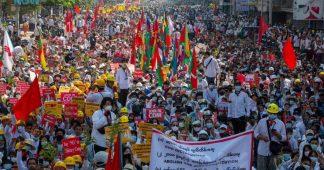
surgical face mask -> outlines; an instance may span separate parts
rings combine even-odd
[[[133,135],[131,137],[131,141],[134,142],[138,141],[137,140],[137,136]]]
[[[211,123],[206,123],[206,127],[209,129],[211,129],[213,126],[213,124]]]
[[[178,131],[178,127],[176,126],[172,126],[172,131]]]
[[[129,123],[130,128],[131,127],[134,127],[135,123],[133,122],[131,123]]]
[[[15,157],[11,157],[10,160],[15,163],[17,162],[17,158]]]
[[[307,135],[306,137],[307,141],[309,141],[315,136],[309,135]]]
[[[29,145],[25,146],[26,151],[30,151],[31,150],[31,146],[27,146]]]
[[[310,151],[305,151],[304,154],[305,156],[309,156]]]
[[[270,120],[275,120],[277,117],[278,116],[274,114],[270,114],[269,117]]]
[[[290,154],[283,154],[283,157],[284,161],[289,161],[291,158]]]
[[[199,127],[194,127],[194,131],[197,132],[198,132],[202,129]]]
[[[241,90],[241,86],[235,86],[235,92],[239,92]]]
[[[19,132],[23,132],[24,128],[23,126],[18,126],[17,131]]]
[[[317,151],[316,150],[318,146],[317,144],[311,144],[311,147],[313,151]]]
[[[206,108],[208,106],[204,104],[203,104],[201,105],[200,106],[201,110],[202,108]]]
[[[3,168],[7,170],[12,168],[12,164],[3,164]]]
[[[311,160],[316,163],[318,160],[318,158],[314,157],[310,157]]]
[[[180,122],[179,125],[180,128],[183,128],[185,126],[184,122]]]
[[[149,166],[148,165],[144,165],[143,167],[142,165],[142,170],[149,170]]]
[[[112,107],[110,104],[109,106],[107,106],[104,108],[106,112],[107,111],[111,111]]]

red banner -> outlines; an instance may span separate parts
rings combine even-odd
[[[147,108],[146,111],[146,120],[149,121],[147,120],[155,118],[158,119],[160,121],[164,121],[164,115],[165,111],[164,108]]]
[[[18,99],[16,98],[9,98],[8,103],[14,105],[18,102]]]
[[[16,91],[20,92],[21,96],[23,96],[29,88],[30,86],[27,82],[19,81],[18,81],[16,85]]]
[[[56,122],[56,118],[54,116],[45,114],[42,119],[41,124],[46,125],[47,122],[48,126],[53,127],[54,127]]]
[[[0,84],[0,94],[6,94],[7,84]]]
[[[46,87],[42,87],[41,92],[42,90],[41,96],[45,98],[46,101],[53,100],[55,99],[55,94],[54,89]]]
[[[75,137],[71,138],[63,139],[62,142],[64,150],[64,156],[65,158],[71,156],[77,155],[81,155],[81,147],[80,138],[78,137]]]
[[[72,98],[79,95],[78,94],[77,92],[66,92],[68,93],[64,92],[62,93],[61,94],[61,100],[63,105],[65,105],[71,103],[72,103]]]
[[[65,105],[64,108],[64,116],[67,118],[75,118],[77,114],[78,109],[78,105],[73,103],[73,104],[71,103],[69,103]]]
[[[141,70],[135,70],[134,73],[133,77],[137,79],[143,77],[143,71]]]

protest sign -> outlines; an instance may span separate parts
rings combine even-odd
[[[42,87],[41,89],[42,93],[41,96],[44,97],[45,101],[55,100],[55,94],[54,89],[46,87]]]
[[[65,158],[71,156],[77,155],[81,155],[81,145],[80,138],[78,137],[74,137],[72,138],[67,138],[62,140],[62,142],[64,150],[64,156]]]
[[[8,101],[9,104],[15,105],[18,101],[18,99],[16,98],[9,98]]]
[[[158,119],[160,121],[164,121],[164,112],[165,112],[164,108],[147,108],[145,109],[146,113],[146,121],[147,121],[154,118]]]
[[[141,70],[136,69],[134,72],[133,77],[136,79],[143,77],[143,71]]]
[[[58,102],[56,101],[48,101],[44,102],[44,109],[46,114],[50,115],[54,115],[58,114],[59,110]]]
[[[79,93],[73,92],[65,92],[61,93],[61,100],[63,105],[64,105],[68,104],[72,102],[72,98],[79,95],[77,94]]]
[[[66,86],[60,86],[59,89],[59,94],[66,92],[64,93],[66,93],[70,91],[70,87]]]
[[[45,114],[42,118],[41,124],[44,125],[46,125],[46,122],[49,127],[54,127],[56,122],[56,118],[52,115]]]
[[[119,124],[119,128],[118,126],[119,130],[123,131],[122,132],[122,143],[124,144],[130,141],[131,136],[131,132],[130,131],[129,125],[124,123],[125,124]],[[112,136],[111,135],[113,134],[111,134],[113,130],[113,127],[111,126],[107,127],[105,127],[105,133],[107,142],[108,141],[110,140]]]
[[[147,143],[145,144],[133,144],[132,147],[132,152],[134,156],[138,158],[141,162],[148,163],[150,159],[151,145],[151,143]]]
[[[173,140],[167,137],[161,132],[153,128],[150,159],[150,169],[168,169],[170,166],[174,169],[201,169],[205,170],[226,169],[252,169],[253,137],[253,131],[249,131],[222,139],[210,141],[192,142],[187,142],[183,141]],[[243,145],[245,147],[237,147]]]
[[[0,84],[0,92],[1,96],[2,94],[6,94],[7,84]]]
[[[78,105],[77,104],[69,103],[67,104],[65,104],[64,107],[64,116],[67,118],[75,118],[77,114],[78,109]]]
[[[79,97],[78,95],[77,97],[73,97],[72,99],[72,103],[77,104],[78,108],[78,110],[82,111],[83,112],[84,112],[85,106],[85,100],[83,96]]]
[[[91,117],[94,112],[100,109],[100,105],[96,103],[92,103],[88,102],[85,104],[85,114],[87,117]]]

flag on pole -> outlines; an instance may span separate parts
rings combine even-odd
[[[89,7],[88,9],[87,7],[86,12],[84,19],[85,17],[84,21],[85,20],[84,22],[83,31],[85,37],[87,37],[87,29],[88,21]]]
[[[45,57],[45,52],[44,47],[42,42],[42,38],[40,37],[38,45],[38,56],[43,69],[45,69],[43,70],[47,69],[47,65]]]
[[[1,67],[2,65],[10,71],[12,71],[12,68],[14,64],[12,57],[13,57],[13,45],[10,39],[9,35],[7,31],[5,31],[4,34],[3,51],[3,55]]]
[[[195,48],[193,49],[193,53],[191,65],[191,89],[196,89],[198,88],[197,73],[197,60]]]
[[[14,114],[17,121],[20,120],[26,122],[30,113],[41,106],[41,99],[39,86],[38,82],[38,78],[36,77],[27,91],[18,101],[15,105],[13,109]]]
[[[268,30],[268,26],[266,22],[265,22],[263,17],[261,15],[260,20],[259,26],[258,39],[258,43],[259,47],[261,44],[262,37],[264,33]]]
[[[130,63],[131,64],[133,64],[136,68],[136,52],[135,41],[136,41],[134,37],[132,44],[131,54]]]
[[[95,26],[96,22],[99,9],[99,4],[97,5],[96,6],[94,10],[94,18],[90,26],[90,27],[92,30]]]
[[[296,56],[294,50],[293,46],[291,42],[290,37],[288,37],[283,47],[283,57],[284,61],[290,70],[294,70],[297,64]]]
[[[111,170],[123,169],[122,168],[122,161],[121,156],[122,156],[121,152],[122,154],[121,147],[122,147],[121,142],[121,138],[120,131],[117,136],[117,139],[114,145],[114,156],[113,158]]]

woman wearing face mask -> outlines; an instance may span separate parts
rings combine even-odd
[[[192,123],[193,128],[192,129],[192,133],[190,133],[189,140],[192,141],[198,141],[198,134],[200,131],[202,129],[200,120],[197,120]]]
[[[132,157],[131,150],[129,147],[124,147],[123,150],[123,170],[136,170],[135,163]]]
[[[209,138],[209,139],[213,140],[215,139],[219,139],[220,137],[220,136],[219,132],[216,131],[214,125],[213,120],[211,119],[206,119],[205,122],[205,128],[204,128],[208,134]]]
[[[110,97],[105,97],[102,101],[100,105],[100,110],[98,110],[94,113],[92,117],[93,127],[91,136],[95,139],[94,149],[95,153],[106,150],[107,147],[104,128],[107,126],[109,126],[116,123],[116,114],[111,111],[112,107],[113,99],[109,98]]]

